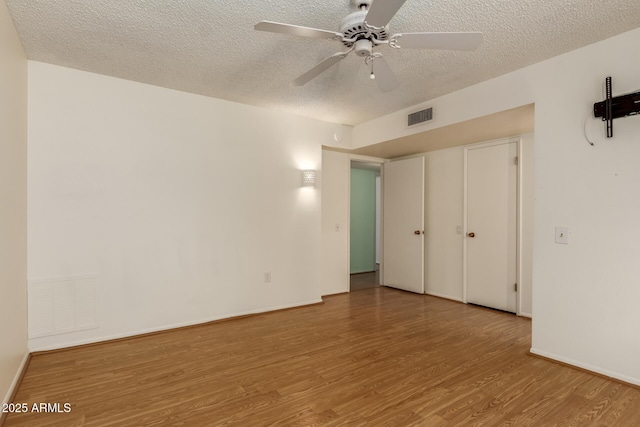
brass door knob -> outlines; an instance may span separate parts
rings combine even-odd
[[[475,233],[474,232],[471,232],[467,233],[467,235],[469,238],[473,238],[475,237]]]
[[[419,235],[423,233],[419,230],[415,230],[414,233],[415,235]]]

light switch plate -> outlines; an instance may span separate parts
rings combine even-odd
[[[560,244],[568,244],[568,239],[569,231],[568,227],[556,226],[555,229],[555,243]]]

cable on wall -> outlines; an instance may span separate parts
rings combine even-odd
[[[592,146],[596,145],[589,139],[589,138],[587,134],[587,121],[590,117],[592,114],[591,108],[585,116],[583,124],[583,135],[587,142]]]

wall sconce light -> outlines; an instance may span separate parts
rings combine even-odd
[[[316,175],[316,170],[302,170],[302,187],[315,187]]]

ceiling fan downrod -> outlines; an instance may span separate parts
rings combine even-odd
[[[359,10],[363,11],[368,9],[369,8],[371,4],[371,0],[352,0],[352,4]]]

